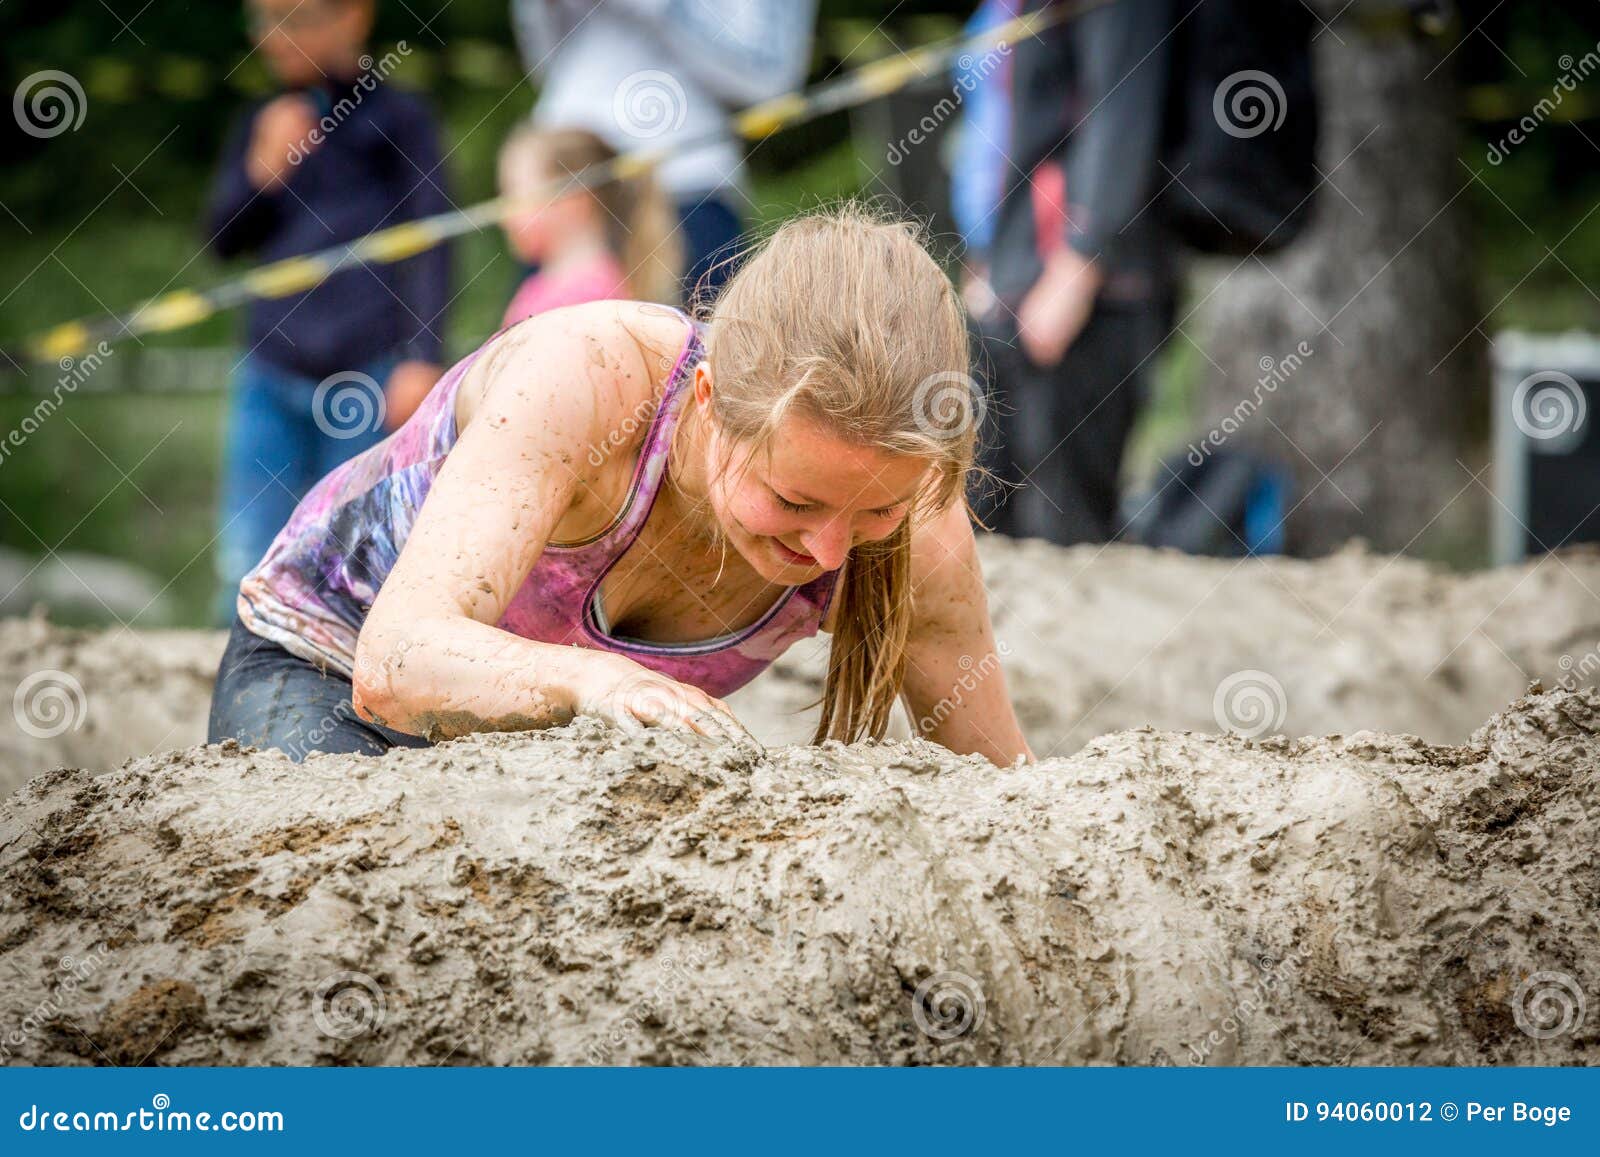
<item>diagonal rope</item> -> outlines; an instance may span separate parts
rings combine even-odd
[[[537,208],[577,189],[592,188],[648,172],[669,156],[723,139],[722,128],[683,138],[670,147],[636,150],[549,182],[536,191],[516,197],[497,197],[463,208],[381,229],[348,243],[262,265],[206,289],[181,289],[164,293],[124,312],[103,314],[56,325],[25,340],[21,352],[25,361],[48,362],[81,354],[103,342],[109,345],[128,338],[184,329],[253,300],[281,298],[306,292],[346,269],[396,263],[426,251],[451,238],[497,224],[512,214]],[[874,62],[808,90],[798,90],[749,106],[734,116],[734,132],[747,142],[758,142],[778,132],[890,94],[917,80],[944,72],[959,54],[1007,46],[1111,1],[1079,0],[1016,17],[976,35],[955,37]]]

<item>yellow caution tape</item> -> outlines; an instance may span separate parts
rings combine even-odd
[[[311,289],[325,279],[331,267],[331,262],[315,257],[300,257],[278,261],[245,274],[241,280],[252,296],[268,299],[276,299]]]
[[[801,94],[791,93],[748,108],[739,114],[735,120],[736,131],[743,137],[750,140],[761,140],[787,126],[808,111],[809,104]]]
[[[636,177],[659,164],[669,151],[659,149],[630,152],[555,183],[537,195],[491,200],[431,217],[382,229],[341,247],[270,263],[204,291],[182,290],[154,299],[126,315],[110,315],[55,325],[24,345],[29,355],[41,360],[56,360],[82,352],[96,339],[113,342],[131,333],[166,332],[190,326],[248,299],[274,299],[313,289],[353,257],[368,264],[386,264],[412,257],[452,237],[498,222],[513,212],[549,201],[578,184],[592,186]],[[1023,38],[1110,1],[1080,0],[1015,18],[976,36],[959,38],[880,60],[807,92],[792,92],[747,108],[733,118],[737,134],[756,142],[806,119],[884,96],[947,67],[959,51],[977,51]],[[699,137],[679,143],[681,149],[704,143]]]
[[[33,340],[29,348],[31,354],[37,359],[43,361],[58,361],[63,358],[76,356],[89,347],[90,332],[87,326],[80,322],[70,322],[54,327]]]
[[[410,222],[388,228],[368,236],[355,247],[360,256],[373,263],[383,264],[396,262],[428,250],[437,243],[434,232],[419,222]]]
[[[143,333],[167,332],[187,327],[209,318],[215,313],[215,306],[202,294],[186,290],[180,290],[150,301],[136,311],[128,324],[130,330]]]

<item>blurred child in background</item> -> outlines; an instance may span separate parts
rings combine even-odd
[[[678,302],[681,259],[672,207],[649,175],[589,184],[573,179],[583,169],[613,161],[617,155],[601,138],[584,129],[541,129],[525,125],[507,139],[499,158],[499,183],[502,196],[529,199],[528,207],[508,215],[503,225],[511,249],[522,260],[539,268],[519,286],[502,322],[505,327],[547,310],[596,300],[627,298],[671,304]]]
[[[388,75],[404,56],[405,42],[376,61],[365,48],[375,16],[375,0],[248,0],[246,14],[257,50],[284,91],[244,111],[226,143],[204,221],[210,247],[222,259],[248,253],[262,262],[288,258],[346,242],[378,229],[448,209],[435,119],[423,101],[394,87]],[[230,382],[218,555],[220,614],[231,620],[240,578],[260,559],[307,489],[333,467],[374,444],[409,416],[441,375],[443,317],[448,298],[449,254],[443,246],[398,263],[345,270],[305,293],[251,303],[247,314],[246,349]]]
[[[512,18],[526,73],[540,90],[531,119],[539,127],[582,127],[593,131],[620,153],[643,147],[666,151],[655,177],[672,205],[685,253],[685,296],[713,298],[735,268],[749,200],[745,153],[734,118],[738,110],[801,87],[811,61],[816,0],[512,0]]]

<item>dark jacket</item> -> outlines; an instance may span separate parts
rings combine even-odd
[[[1007,72],[1011,114],[1008,178],[998,212],[989,272],[995,292],[1013,308],[1038,278],[1046,256],[1062,243],[1101,263],[1107,275],[1102,301],[1144,301],[1171,292],[1173,244],[1151,203],[1170,177],[1159,164],[1177,13],[1171,0],[1113,0],[1020,41],[1011,49]],[[1018,8],[1036,11],[1061,7],[1055,0],[1029,0]]]
[[[266,192],[251,186],[244,163],[258,102],[235,123],[225,146],[205,220],[210,247],[223,259],[247,252],[263,262],[299,255],[352,240],[378,228],[431,215],[449,208],[435,122],[423,101],[371,77],[308,90],[319,114],[322,138],[291,171],[287,184]],[[345,270],[305,293],[252,303],[248,308],[246,349],[280,368],[319,379],[389,354],[441,362],[444,313],[448,298],[449,248],[441,246],[395,264]]]

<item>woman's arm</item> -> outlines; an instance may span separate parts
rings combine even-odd
[[[721,703],[616,654],[525,640],[495,626],[567,511],[595,483],[599,469],[590,465],[591,446],[619,444],[606,438],[658,384],[635,342],[622,339],[615,306],[560,311],[509,331],[481,355],[460,388],[476,400],[471,419],[444,463],[412,530],[359,635],[355,659],[353,705],[362,716],[398,730],[439,739],[480,731],[536,729],[561,723],[582,712],[598,714],[626,724],[657,723],[735,737],[742,731]]]
[[[958,503],[913,530],[912,574],[914,609],[903,695],[915,733],[961,754],[979,753],[1001,766],[1010,766],[1019,755],[1034,759],[1014,713],[1001,664],[1002,650],[994,638],[973,531],[966,510]]]

